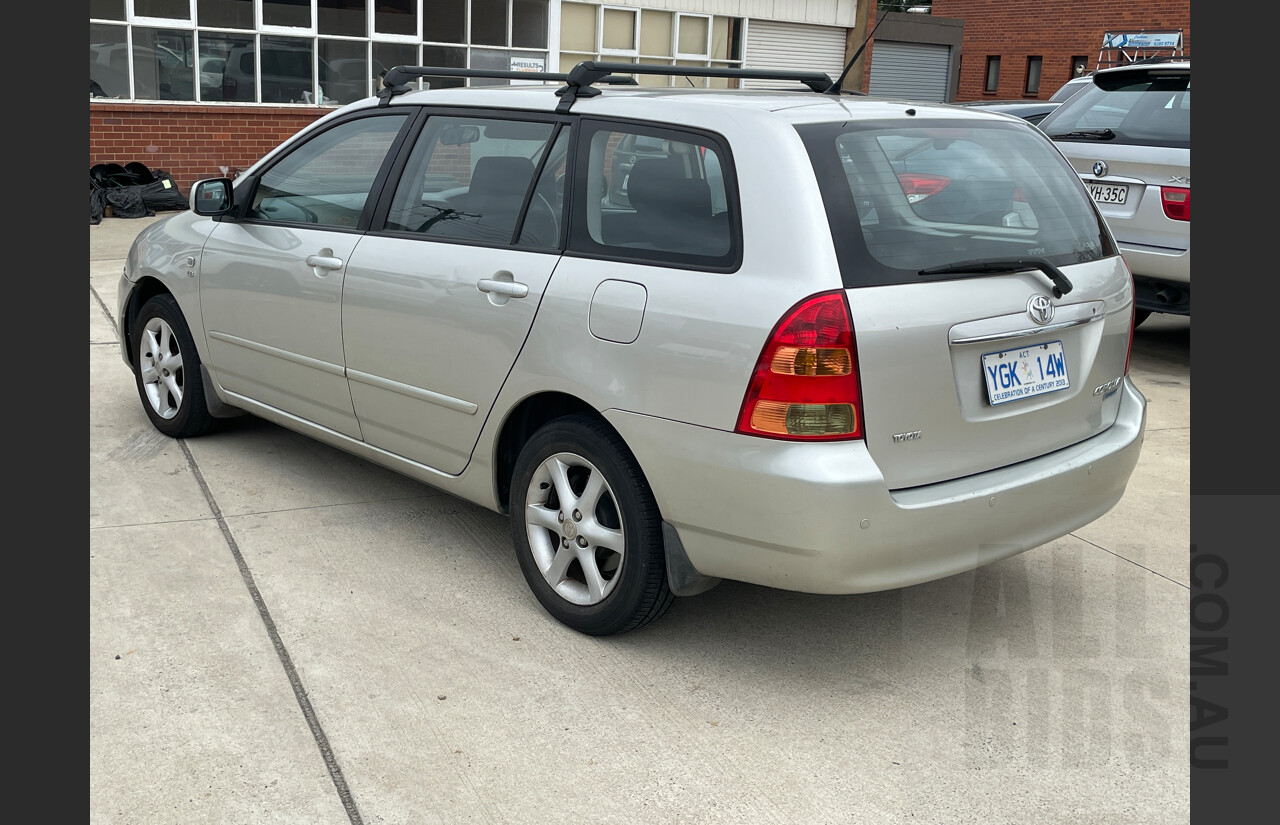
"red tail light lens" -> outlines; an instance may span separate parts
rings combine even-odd
[[[742,404],[736,432],[781,439],[825,441],[862,438],[857,361],[850,314],[843,291],[816,295],[798,304],[775,327],[760,356]]]
[[[1166,187],[1161,187],[1161,200],[1165,215],[1173,220],[1190,221],[1190,188]]]
[[[952,182],[949,177],[924,173],[904,172],[897,175],[900,184],[908,202],[914,204],[941,191]]]

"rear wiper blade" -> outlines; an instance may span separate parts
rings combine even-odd
[[[1113,130],[1109,128],[1100,128],[1098,129],[1091,129],[1072,131],[1061,133],[1050,134],[1049,137],[1054,140],[1075,139],[1109,140],[1115,138],[1115,134]]]
[[[920,270],[918,274],[922,276],[953,274],[971,274],[1015,272],[1031,268],[1038,269],[1047,275],[1054,285],[1053,295],[1058,298],[1072,291],[1073,285],[1064,273],[1046,259],[1041,257],[1024,257],[1020,258],[997,258],[962,261]]]

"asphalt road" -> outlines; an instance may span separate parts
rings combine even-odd
[[[1156,315],[1138,329],[1130,374],[1150,401],[1145,448],[1126,496],[1110,514],[1062,539],[975,572],[894,592],[855,596],[803,595],[729,582],[677,605],[649,629],[603,640],[579,635],[550,620],[527,590],[511,550],[507,519],[249,416],[199,440],[171,441],[150,427],[115,341],[115,289],[128,244],[151,219],[108,218],[90,229],[90,823],[170,823],[549,823],[1172,823],[1189,821],[1188,708],[1190,320]]]

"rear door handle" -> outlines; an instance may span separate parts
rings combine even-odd
[[[341,258],[322,255],[309,255],[305,260],[306,264],[316,269],[336,270],[341,268],[344,262]]]
[[[477,288],[482,292],[517,298],[525,298],[530,290],[526,284],[515,282],[491,279],[482,279],[477,282]]]

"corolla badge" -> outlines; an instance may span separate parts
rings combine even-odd
[[[1053,319],[1055,312],[1055,308],[1049,297],[1044,295],[1033,295],[1029,300],[1027,306],[1027,312],[1031,319],[1038,324],[1043,325],[1047,324]]]
[[[1093,170],[1093,174],[1098,177],[1105,177],[1108,173],[1109,169],[1108,164],[1104,161],[1099,160],[1095,162],[1092,168]]]

